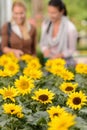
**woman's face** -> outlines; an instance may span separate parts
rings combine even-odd
[[[56,22],[56,21],[60,20],[63,14],[63,11],[59,11],[58,8],[52,6],[48,6],[48,14],[52,22]]]
[[[20,25],[24,23],[26,18],[26,12],[24,7],[20,6],[15,6],[13,9],[13,18],[15,22],[19,25]]]

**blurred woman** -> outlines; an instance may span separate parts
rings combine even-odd
[[[12,10],[12,20],[8,23],[5,24],[2,29],[2,42],[1,46],[3,53],[6,53],[13,52],[17,58],[20,58],[20,56],[26,53],[27,54],[35,55],[36,53],[36,31],[35,27],[34,27],[30,24],[28,22],[26,18],[26,13],[27,9],[26,8],[25,3],[24,3],[21,1],[16,1],[13,3]]]
[[[77,37],[77,33],[76,29],[74,25],[67,17],[67,12],[66,7],[62,0],[50,0],[48,4],[48,11],[49,19],[43,21],[42,28],[42,34],[40,44],[41,50],[45,58],[52,58],[50,59],[58,58],[62,58],[71,60],[71,58],[76,48]]]

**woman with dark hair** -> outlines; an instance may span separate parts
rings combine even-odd
[[[48,11],[49,19],[43,21],[42,28],[42,34],[40,44],[41,49],[43,54],[45,58],[54,58],[52,59],[57,58],[63,58],[71,60],[72,55],[74,52],[76,48],[77,37],[77,33],[76,29],[74,25],[67,17],[67,10],[65,5],[62,0],[50,0],[48,4]]]

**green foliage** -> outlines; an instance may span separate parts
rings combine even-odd
[[[59,87],[63,82],[63,81],[64,80],[59,77],[49,73],[44,69],[46,68],[42,68],[44,74],[42,78],[38,80],[35,80],[35,87],[30,94],[22,96],[23,95],[16,97],[16,102],[14,103],[21,105],[23,108],[24,118],[20,119],[15,116],[8,115],[3,112],[2,106],[4,101],[0,95],[0,130],[39,130],[47,130],[47,124],[49,121],[49,116],[47,112],[46,111],[49,107],[54,106],[60,105],[60,106],[65,108],[69,113],[72,113],[76,115],[77,116],[76,120],[76,124],[72,127],[71,126],[70,130],[86,130],[87,128],[87,108],[85,107],[84,107],[80,110],[73,110],[69,108],[66,104],[67,99],[67,95],[60,90]],[[40,88],[44,89],[47,88],[53,92],[54,94],[55,92],[55,96],[52,102],[52,104],[43,104],[39,102],[35,101],[31,98],[33,94],[34,91],[39,89]],[[22,61],[19,63],[21,68],[20,70],[21,72],[14,76],[10,78],[8,77],[4,78],[0,77],[0,87],[11,85],[14,86],[15,79],[17,79],[22,73],[24,67],[26,66],[24,62]],[[79,85],[77,89],[77,91],[81,90],[86,93],[87,93],[87,75],[75,74],[75,80],[71,82],[75,82],[79,83]]]
[[[87,0],[79,1],[81,0],[74,0],[72,1],[68,0],[64,0],[65,3],[67,7],[69,16],[76,25],[78,29],[79,30],[83,29],[87,30],[87,26],[85,27],[82,26],[81,23],[82,20],[87,20],[87,12],[86,14],[87,9],[86,4],[87,6]]]

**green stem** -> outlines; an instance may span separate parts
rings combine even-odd
[[[14,130],[14,121],[12,117],[11,118],[11,130]]]

